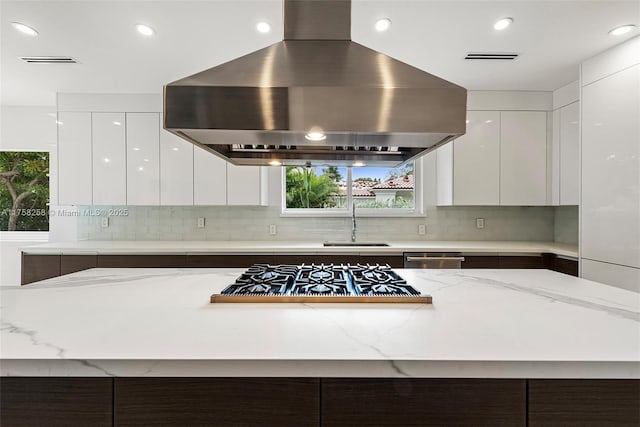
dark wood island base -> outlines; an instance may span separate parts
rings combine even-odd
[[[0,423],[3,427],[62,426],[68,427],[135,426],[398,426],[455,426],[602,427],[637,427],[640,423],[640,380],[526,379],[288,378],[98,378],[64,377],[1,377],[0,382]]]

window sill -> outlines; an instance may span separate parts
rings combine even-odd
[[[315,211],[290,209],[285,211],[281,212],[280,217],[306,217],[327,218],[334,217],[351,218],[352,214],[350,210],[337,210]],[[392,217],[413,218],[423,217],[425,216],[424,212],[404,210],[395,210],[392,212],[382,212],[364,208],[362,209],[356,209],[356,218],[363,218],[367,217],[376,218]]]

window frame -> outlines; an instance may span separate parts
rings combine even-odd
[[[353,208],[352,185],[352,166],[346,166],[347,170],[347,208],[286,208],[286,166],[282,166],[280,179],[281,183],[281,210],[280,217],[351,217]],[[423,170],[423,163],[421,158],[413,160],[414,164],[414,209],[400,208],[358,208],[356,205],[356,215],[359,217],[420,217],[424,216],[423,200],[423,187],[422,182]]]

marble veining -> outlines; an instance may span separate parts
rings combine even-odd
[[[640,378],[640,294],[545,270],[397,270],[415,289],[433,296],[434,304],[209,304],[209,297],[234,281],[244,269],[93,269],[20,287],[0,287],[0,375],[75,376],[320,376],[423,377]]]
[[[592,310],[602,311],[614,316],[618,316],[638,322],[640,322],[640,313],[629,309],[618,308],[612,306],[612,302],[605,300],[601,303],[590,302],[585,300],[542,288],[535,288],[521,285],[514,283],[479,277],[475,277],[471,275],[465,275],[464,277],[470,278],[481,281],[484,284],[498,286],[503,288],[510,289],[520,292],[524,292],[547,299],[551,302],[560,302],[573,305],[578,306]]]

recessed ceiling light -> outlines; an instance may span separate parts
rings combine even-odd
[[[261,33],[269,33],[271,30],[271,26],[269,23],[265,22],[259,22],[256,26],[257,31]]]
[[[269,165],[274,166],[281,166],[282,164],[282,162],[275,160],[269,162]]]
[[[617,36],[625,34],[637,28],[636,27],[636,26],[632,24],[627,24],[629,25],[625,25],[617,27],[609,31],[609,35]]]
[[[365,165],[365,163],[360,161],[357,161],[351,166],[356,167],[364,167]]]
[[[498,20],[494,25],[494,29],[497,30],[501,30],[505,29],[513,23],[513,18],[508,17]]]
[[[112,124],[117,126],[121,126],[121,122],[117,121],[113,121]]]
[[[38,31],[31,27],[27,25],[17,22],[11,22],[12,26],[17,30],[25,34],[32,36],[36,36],[38,35]]]
[[[323,130],[317,127],[313,127],[305,136],[306,139],[313,141],[321,141],[326,139],[326,135],[321,131]]]
[[[172,151],[177,151],[175,152],[179,151],[179,148],[175,147],[174,147],[173,146]]]
[[[390,28],[392,21],[388,18],[383,18],[378,20],[377,20],[375,24],[375,29],[380,32],[386,31]]]
[[[143,24],[136,24],[135,26],[137,31],[141,34],[147,36],[151,36],[155,34],[155,30],[151,27],[147,25]]]

